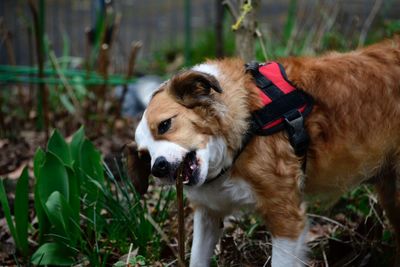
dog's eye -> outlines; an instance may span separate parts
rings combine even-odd
[[[171,118],[170,118],[166,120],[165,120],[160,123],[159,122],[158,129],[158,134],[162,135],[163,134],[165,133],[170,129],[171,125]]]

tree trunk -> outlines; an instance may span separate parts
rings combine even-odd
[[[256,36],[255,31],[257,26],[256,19],[256,15],[260,5],[260,0],[251,0],[252,10],[246,14],[240,26],[235,33],[235,45],[236,55],[241,58],[246,62],[248,62],[255,59],[255,40]],[[248,0],[239,0],[237,1],[239,9],[245,4],[246,4]],[[242,12],[240,10],[239,14]]]

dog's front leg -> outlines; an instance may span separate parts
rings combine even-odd
[[[217,242],[222,232],[222,228],[221,224],[222,218],[203,208],[197,208],[195,211],[194,218],[193,241],[192,246],[190,263],[190,267],[205,267],[210,265],[210,260],[213,254],[214,249]]]
[[[295,267],[307,265],[306,254],[307,247],[305,242],[305,238],[307,234],[307,227],[305,211],[305,206],[302,202],[300,193],[294,189],[290,190],[291,186],[296,187],[296,183],[292,183],[289,181],[280,180],[281,184],[275,184],[275,190],[262,195],[264,197],[260,207],[260,211],[264,218],[272,235],[272,267]]]
[[[290,182],[286,183],[286,188],[290,191],[285,192],[285,187],[282,187],[283,181],[275,190],[275,194],[270,193],[264,197],[262,214],[272,235],[272,267],[297,267],[307,265],[306,253],[307,249],[305,238],[307,234],[307,225],[305,211],[305,206],[301,200],[300,194],[293,190],[291,193],[290,186]]]
[[[306,260],[305,254],[306,250],[305,238],[307,231],[307,227],[305,227],[302,232],[297,238],[279,237],[272,237],[272,262],[271,266],[273,267],[290,266],[294,266],[298,267],[307,265]]]
[[[305,237],[307,232],[306,213],[306,208],[303,198],[303,194],[302,190],[304,178],[299,158],[293,153],[293,149],[287,141],[286,137],[281,135],[271,135],[271,137],[266,139],[258,139],[259,142],[252,143],[256,147],[251,151],[257,151],[258,147],[265,147],[260,156],[248,155],[252,157],[252,164],[243,164],[239,174],[247,179],[255,190],[254,191],[257,201],[257,210],[266,223],[269,230],[272,236],[272,267],[292,267],[303,266],[307,264],[306,253],[307,247],[305,243]]]

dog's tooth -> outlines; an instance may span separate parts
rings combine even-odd
[[[185,185],[188,184],[189,184],[189,180],[185,180],[181,182]]]
[[[191,170],[193,170],[197,168],[197,165],[195,164],[191,164],[190,167]]]

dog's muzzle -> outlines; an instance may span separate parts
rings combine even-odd
[[[196,156],[196,151],[190,151],[184,157],[181,162],[170,162],[163,156],[157,157],[151,169],[151,174],[155,177],[162,179],[171,179],[171,181],[175,179],[177,175],[182,175],[183,183],[186,185],[194,185],[197,183],[200,170],[199,162]]]
[[[165,157],[161,156],[156,159],[151,170],[151,174],[156,177],[158,177],[160,178],[169,176],[171,171],[171,164],[167,161]]]

